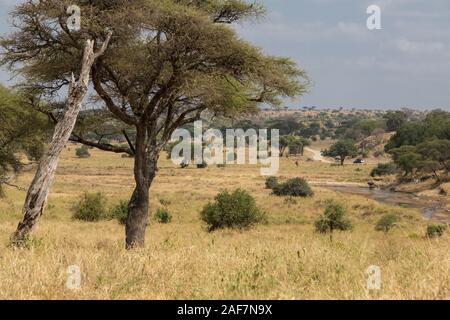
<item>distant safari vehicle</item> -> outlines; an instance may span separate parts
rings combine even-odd
[[[352,163],[357,164],[364,164],[365,163],[364,159],[358,158],[360,159],[357,159]]]

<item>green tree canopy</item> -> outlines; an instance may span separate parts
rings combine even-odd
[[[0,85],[0,185],[8,181],[8,173],[17,172],[21,169],[22,165],[21,159],[24,154],[29,160],[38,160],[41,156],[43,152],[45,143],[50,131],[50,125],[48,119],[44,115],[35,113],[25,102],[24,96],[5,87]]]
[[[388,132],[393,132],[397,131],[400,127],[406,123],[407,119],[407,115],[405,112],[401,111],[388,111],[383,117],[386,121],[386,128]]]
[[[426,141],[414,146],[408,145],[393,149],[390,152],[394,161],[403,172],[407,175],[412,175],[416,171],[420,173],[431,173],[435,176],[436,180],[440,181],[439,171],[443,170],[448,174],[450,167],[450,140],[440,140],[436,139],[434,140]]]
[[[353,228],[351,221],[346,217],[346,212],[345,207],[341,204],[337,202],[332,200],[328,200],[325,210],[322,216],[318,218],[315,222],[315,227],[317,232],[330,234],[330,240],[332,240],[332,235],[335,230],[345,231],[350,230]]]
[[[72,140],[113,152],[129,152],[135,155],[135,173],[136,188],[130,201],[127,225],[127,246],[143,245],[148,216],[149,190],[157,171],[157,162],[159,155],[175,129],[199,119],[203,112],[229,116],[247,112],[254,112],[260,104],[279,106],[283,98],[306,93],[308,82],[306,74],[289,58],[265,55],[261,50],[241,39],[228,24],[257,16],[264,11],[260,6],[240,0],[210,0],[206,1],[174,0],[85,1],[57,0],[38,1],[30,0],[18,6],[12,14],[17,31],[0,41],[4,51],[1,61],[27,78],[27,86],[51,96],[67,86],[72,75],[77,73],[85,39],[93,39],[97,45],[103,42],[108,31],[112,31],[113,35],[106,52],[96,62],[92,69],[93,99],[112,116],[127,126],[134,127],[136,133],[131,147],[126,149],[100,143],[75,134]],[[66,7],[76,4],[81,8],[82,26],[79,32],[71,32],[66,24]]]
[[[347,140],[340,140],[334,144],[327,150],[326,149],[323,153],[324,156],[335,157],[333,158],[339,157],[341,162],[341,165],[344,165],[344,162],[347,157],[354,157],[358,154],[358,150],[353,140]]]
[[[416,121],[408,122],[398,128],[397,133],[394,135],[384,149],[388,152],[393,149],[408,145],[414,146],[426,141],[437,139],[446,140],[450,140],[450,112],[437,110],[429,113],[423,121]]]

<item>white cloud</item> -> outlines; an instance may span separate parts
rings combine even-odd
[[[408,54],[418,55],[429,54],[435,55],[436,54],[445,54],[446,47],[444,43],[436,41],[434,42],[427,42],[411,41],[405,38],[400,38],[392,41],[392,45],[398,50],[403,53]]]

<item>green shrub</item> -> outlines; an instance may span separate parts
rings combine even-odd
[[[278,178],[273,176],[266,178],[265,184],[266,188],[266,189],[270,189],[273,190],[278,184]]]
[[[122,200],[110,210],[110,218],[113,219],[117,220],[121,225],[125,225],[127,220],[128,214],[128,201]]]
[[[295,178],[287,181],[283,183],[277,184],[273,190],[273,193],[278,196],[304,197],[308,197],[313,196],[313,192],[307,181],[301,178]]]
[[[158,222],[159,223],[163,224],[167,224],[171,222],[172,220],[172,216],[169,211],[165,208],[158,208],[157,213],[156,211],[155,217]]]
[[[76,149],[76,156],[79,158],[89,158],[91,156],[89,150],[87,146],[84,145]]]
[[[427,226],[426,236],[429,238],[432,238],[439,237],[443,236],[447,228],[445,225],[439,224],[432,224]]]
[[[208,203],[203,209],[201,213],[201,218],[208,226],[208,230],[211,232],[218,229],[230,228],[233,229],[244,229],[252,226],[265,220],[265,215],[256,205],[255,199],[247,192],[241,189],[237,189],[230,193],[226,190],[216,195],[214,203]]]
[[[378,166],[373,169],[370,175],[373,177],[379,176],[383,176],[395,174],[399,172],[399,168],[398,167],[395,163],[391,162],[389,163],[382,163],[378,164]]]
[[[324,213],[324,214],[315,221],[315,228],[317,232],[322,233],[330,233],[330,239],[331,241],[334,230],[338,230],[343,231],[351,230],[353,227],[350,221],[346,216],[346,210],[343,205],[333,200],[328,200]]]
[[[88,193],[86,192],[79,201],[79,202],[74,205],[72,209],[73,213],[73,219],[91,222],[95,222],[107,218],[106,200],[105,196],[101,193]]]
[[[395,227],[397,222],[399,221],[399,217],[397,215],[393,214],[386,214],[378,221],[375,227],[375,230],[384,232],[387,234],[391,229]]]

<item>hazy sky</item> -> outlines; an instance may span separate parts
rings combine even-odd
[[[247,39],[261,47],[268,53],[292,57],[303,68],[308,72],[314,83],[310,93],[298,100],[286,102],[291,106],[348,107],[389,107],[393,108],[406,107],[429,109],[439,107],[450,111],[450,0],[260,0],[268,9],[268,14],[262,21],[238,25],[238,29],[243,38]],[[382,30],[369,31],[366,26],[367,15],[366,10],[371,3],[381,6]],[[7,13],[19,0],[0,0],[0,34],[10,31]],[[4,71],[0,75],[0,81],[8,80],[8,75]]]

